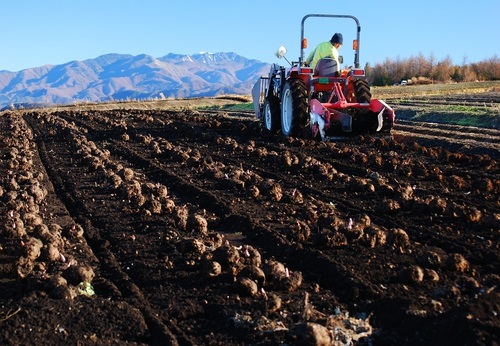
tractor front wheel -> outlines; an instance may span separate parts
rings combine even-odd
[[[280,127],[280,101],[279,97],[273,95],[267,97],[264,103],[263,110],[263,128],[273,134],[277,133]]]
[[[299,136],[304,131],[305,131],[309,124],[308,103],[307,89],[304,83],[301,79],[292,79],[287,81],[283,90],[281,106],[281,126],[283,135],[288,136]]]

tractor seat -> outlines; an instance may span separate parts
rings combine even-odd
[[[339,75],[338,70],[337,63],[334,59],[330,58],[321,58],[323,59],[319,59],[317,63],[314,72],[315,77],[316,76],[329,77],[338,77]]]

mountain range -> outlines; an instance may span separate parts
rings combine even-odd
[[[245,58],[235,53],[224,53],[220,52],[185,55],[171,53],[157,59],[148,55],[109,54],[82,61],[73,61],[59,65],[47,65],[22,70],[18,72],[0,71],[0,109],[22,105],[41,105],[68,104],[78,102],[95,102],[115,100],[163,98],[176,98],[209,97],[224,94],[250,94],[252,86],[260,76],[268,74],[270,64]]]

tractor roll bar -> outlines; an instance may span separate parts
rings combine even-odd
[[[304,39],[304,24],[306,19],[310,17],[318,17],[341,18],[348,18],[352,19],[356,22],[357,26],[357,40],[358,44],[355,51],[354,60],[354,68],[360,68],[359,59],[359,55],[360,33],[361,29],[359,21],[357,18],[351,15],[339,15],[317,14],[309,14],[304,16],[301,22],[301,28],[300,53],[301,51],[299,62],[299,74],[304,60],[304,48],[302,47],[302,43]]]

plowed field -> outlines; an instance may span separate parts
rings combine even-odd
[[[1,189],[0,194],[0,345],[113,345],[132,344],[169,345],[324,345],[328,344],[393,345],[498,345],[500,330],[500,247],[500,131],[399,121],[391,138],[357,137],[335,142],[320,142],[266,135],[250,114],[217,112],[117,109],[96,111],[30,111],[3,114],[0,118]]]

